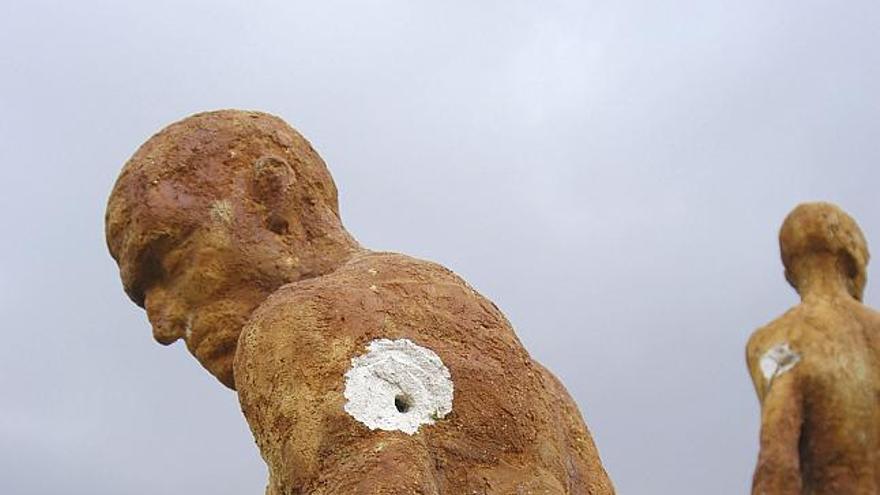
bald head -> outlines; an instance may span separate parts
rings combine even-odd
[[[144,143],[125,165],[110,196],[105,219],[107,243],[112,256],[117,261],[124,288],[133,301],[147,310],[156,340],[166,345],[182,337],[199,361],[229,387],[234,387],[231,359],[240,329],[255,307],[280,285],[329,272],[357,247],[339,219],[336,187],[324,163],[305,138],[278,117],[258,112],[225,110],[197,114],[167,126]]]
[[[284,211],[322,208],[326,211],[316,216],[325,217],[327,212],[338,218],[337,190],[327,167],[305,138],[278,117],[259,112],[232,110],[221,110],[196,114],[166,127],[146,141],[125,165],[111,193],[105,218],[107,242],[112,256],[119,262],[126,291],[136,303],[143,305],[142,273],[137,273],[136,258],[143,256],[151,243],[183,235],[196,226],[229,216],[230,198],[249,199],[250,204],[239,205],[253,213],[262,213],[266,223],[279,222]]]
[[[786,270],[786,277],[795,289],[799,290],[811,275],[808,260],[822,258],[832,259],[834,269],[846,281],[848,293],[860,301],[866,282],[866,269],[869,259],[869,253],[863,233],[853,218],[837,206],[830,203],[815,202],[800,204],[787,216],[780,230],[779,236],[782,260]]]

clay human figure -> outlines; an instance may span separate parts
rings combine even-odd
[[[105,219],[109,249],[119,265],[124,288],[132,300],[146,309],[156,341],[167,345],[181,338],[200,363],[226,386],[238,390],[241,406],[270,472],[267,494],[610,494],[614,492],[580,412],[561,384],[528,354],[497,307],[448,270],[436,264],[393,253],[372,252],[360,246],[341,224],[335,185],[323,161],[302,136],[278,118],[263,113],[228,110],[198,114],[166,127],[143,144],[126,164],[111,194]]]
[[[779,237],[786,278],[800,295],[802,302],[752,335],[747,346],[747,363],[761,406],[760,453],[753,481],[753,495],[807,494],[880,494],[880,355],[880,314],[861,304],[869,255],[863,234],[854,220],[838,207],[827,203],[810,203],[798,206],[785,218]]]

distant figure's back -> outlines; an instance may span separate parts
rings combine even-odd
[[[747,363],[762,407],[760,453],[753,481],[753,494],[777,495],[782,494],[880,494],[880,361],[880,314],[861,304],[869,255],[863,235],[855,221],[839,208],[828,203],[810,203],[799,206],[788,215],[780,231],[780,246],[788,280],[801,296],[801,303],[753,334],[747,346]]]

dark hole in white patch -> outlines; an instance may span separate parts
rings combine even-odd
[[[405,413],[409,411],[412,406],[410,397],[403,394],[399,394],[395,397],[394,402],[395,406],[398,412]]]

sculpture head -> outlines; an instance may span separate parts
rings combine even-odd
[[[847,292],[857,300],[861,300],[867,278],[866,269],[869,258],[868,248],[863,234],[855,220],[837,206],[829,203],[817,202],[800,204],[786,218],[780,230],[779,236],[782,259],[785,267],[786,278],[793,287],[800,292],[804,285],[813,277],[830,275],[826,273],[815,273],[819,266],[815,261],[821,259],[828,262],[821,265],[824,271],[832,270],[845,284]]]
[[[156,341],[168,345],[183,337],[189,350],[208,371],[229,387],[235,389],[232,362],[241,328],[253,310],[280,285],[329,272],[358,247],[339,220],[336,188],[324,163],[308,142],[281,119],[264,113],[224,110],[197,114],[166,127],[141,146],[124,167],[109,198],[105,220],[106,235],[109,251],[118,264],[125,291],[136,304],[146,309]]]

